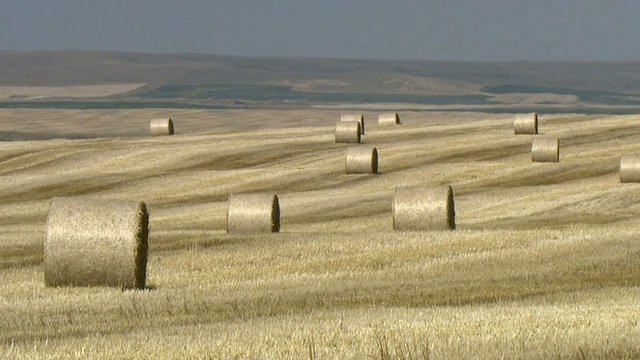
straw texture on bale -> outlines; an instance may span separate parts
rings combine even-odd
[[[279,232],[280,228],[280,213],[279,200],[277,195],[269,194],[230,194],[228,197],[227,220],[227,233],[266,233]]]
[[[366,146],[351,146],[346,149],[346,160],[345,162],[347,174],[363,174],[378,173],[378,153],[376,147]]]
[[[360,131],[363,136],[365,133],[365,124],[364,115],[362,114],[343,114],[345,115],[341,115],[340,121],[358,121],[360,124]]]
[[[394,230],[405,231],[451,230],[455,229],[455,211],[453,190],[450,185],[418,188],[408,187],[396,187],[394,195],[393,206],[393,224]]]
[[[383,113],[379,115],[378,120],[378,124],[385,125],[392,125],[401,124],[400,119],[398,113]]]
[[[148,244],[148,213],[144,202],[88,199],[80,197],[54,198],[51,203],[46,226],[46,234],[44,242],[44,278],[47,286],[112,286],[131,289],[136,288],[141,289],[145,287]]]
[[[530,113],[528,114],[519,114],[515,115],[514,122],[514,133],[517,134],[534,134],[532,135],[538,134],[538,117],[537,113]]]
[[[532,142],[531,153],[531,157],[533,162],[559,162],[559,139],[554,137],[534,137]]]
[[[640,182],[640,154],[634,154],[630,155],[625,155],[620,158],[619,173],[620,178],[620,182],[626,183],[627,182]]]
[[[360,123],[357,121],[339,121],[336,123],[335,136],[335,143],[361,143],[361,138]]]
[[[150,120],[150,132],[152,136],[174,135],[174,129],[173,122],[171,118],[156,118]]]

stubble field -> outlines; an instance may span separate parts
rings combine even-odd
[[[333,127],[341,112],[310,108],[306,110],[122,110],[118,111],[0,110],[0,133],[20,132],[22,138],[42,138],[50,140],[0,142],[0,356],[12,358],[436,358],[640,358],[640,311],[640,269],[639,246],[640,184],[621,184],[617,175],[620,155],[639,152],[640,116],[541,115],[540,133],[560,137],[560,163],[531,163],[530,155],[531,136],[513,134],[511,114],[401,112],[402,126],[375,126],[376,112],[364,112],[368,130],[363,142],[378,147],[379,175],[345,175],[344,166],[345,145],[334,143]],[[76,195],[147,202],[150,214],[148,290],[130,291],[108,288],[46,288],[43,281],[42,247],[50,198]],[[455,193],[457,231],[395,232],[392,228],[391,206],[395,186],[426,186],[450,183]],[[266,235],[230,235],[225,232],[227,195],[248,192],[270,192],[280,196],[281,233]],[[159,116],[172,116],[178,135],[171,137],[148,137],[148,119]],[[62,136],[81,138],[76,140],[50,139]]]

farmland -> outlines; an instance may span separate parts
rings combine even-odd
[[[379,150],[379,175],[346,175],[344,167],[345,145],[334,143],[334,125],[343,110],[332,106],[288,109],[0,109],[0,132],[5,138],[0,147],[0,356],[19,358],[403,358],[639,358],[640,247],[638,241],[640,206],[640,184],[620,183],[617,173],[620,155],[639,152],[640,115],[540,114],[540,132],[560,139],[560,163],[531,163],[531,136],[513,134],[513,114],[464,111],[401,111],[402,126],[376,126],[377,111],[363,110],[368,128],[362,142]],[[97,198],[146,201],[150,215],[148,290],[132,291],[108,288],[47,288],[43,282],[42,249],[49,203],[52,197],[77,195]],[[391,205],[395,186],[426,186],[450,184],[455,192],[456,231],[397,232],[392,229]],[[281,232],[267,235],[237,235],[225,233],[227,194],[255,192],[277,193],[281,204]],[[173,117],[177,135],[169,137],[148,137],[148,119],[161,116]]]

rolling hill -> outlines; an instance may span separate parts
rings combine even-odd
[[[13,87],[13,96],[9,88],[0,104],[3,108],[159,108],[301,108],[321,104],[336,104],[341,106],[380,103],[390,109],[507,111],[536,109],[542,112],[586,112],[633,113],[640,107],[640,63],[592,62],[454,62],[415,60],[368,60],[234,57],[196,54],[149,54],[85,51],[58,51],[54,52],[0,52],[0,87]],[[81,98],[63,89],[74,86],[118,85],[116,84],[137,84],[134,89],[106,96],[90,96]],[[58,88],[34,99],[24,95],[24,87]]]

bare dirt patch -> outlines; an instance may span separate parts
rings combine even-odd
[[[122,84],[100,85],[63,86],[54,87],[42,86],[0,86],[0,99],[34,99],[54,97],[68,97],[79,98],[102,97],[125,93],[136,89],[146,84]]]

